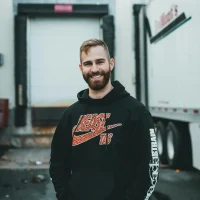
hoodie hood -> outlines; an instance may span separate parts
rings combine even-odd
[[[92,99],[89,95],[89,89],[87,89],[80,91],[77,95],[78,99],[81,103],[88,104],[99,105],[103,105],[108,104],[125,97],[130,95],[125,89],[125,87],[118,81],[113,81],[112,83],[113,89],[106,95],[101,99]]]

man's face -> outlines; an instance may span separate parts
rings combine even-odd
[[[108,83],[110,79],[111,72],[114,66],[114,59],[112,59],[109,61],[106,53],[103,47],[101,46],[95,46],[97,47],[92,47],[88,50],[87,54],[84,52],[82,52],[81,57],[81,61],[82,61],[79,67],[82,72],[83,77],[91,89],[97,91],[103,89]]]

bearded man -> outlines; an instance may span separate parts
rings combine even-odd
[[[151,115],[145,106],[133,97],[126,91],[124,86],[118,81],[111,82],[111,72],[114,67],[114,59],[110,57],[108,48],[104,41],[95,39],[84,41],[80,48],[80,63],[79,67],[84,79],[88,85],[88,89],[83,90],[78,93],[78,101],[66,109],[56,129],[52,142],[50,164],[50,174],[56,193],[57,199],[62,200],[148,200],[152,194],[158,179],[158,173],[159,163],[155,133]]]

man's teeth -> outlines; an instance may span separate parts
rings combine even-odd
[[[97,76],[92,76],[92,78],[100,78],[102,76],[100,75],[95,75]]]

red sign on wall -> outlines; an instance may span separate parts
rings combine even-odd
[[[0,128],[2,128],[6,126],[7,126],[8,122],[8,99],[0,99]]]
[[[54,5],[54,12],[57,13],[72,13],[73,11],[73,5],[69,4],[58,4]]]

